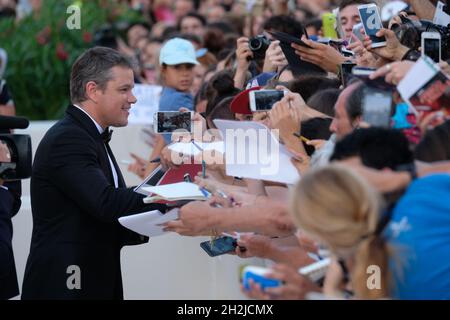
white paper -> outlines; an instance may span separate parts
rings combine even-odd
[[[177,152],[186,156],[194,156],[194,157],[201,153],[201,151],[190,142],[188,143],[175,143],[171,145],[168,147],[171,151],[176,152]]]
[[[230,176],[264,180],[288,184],[295,184],[300,177],[299,173],[291,162],[292,155],[278,141],[267,127],[257,122],[218,120],[218,119],[213,121],[221,133],[225,144],[226,166],[226,174]]]
[[[168,200],[197,199],[197,198],[201,199],[206,198],[204,194],[200,191],[199,186],[193,183],[183,182],[179,182],[179,183],[163,185],[151,187],[145,187],[142,189],[150,194],[155,194],[164,198]]]
[[[223,154],[225,153],[225,146],[223,141],[217,141],[213,142],[204,142],[201,144],[200,145],[204,151],[211,151],[213,150],[219,152]]]
[[[125,227],[135,232],[145,236],[152,237],[159,236],[165,234],[163,230],[164,227],[159,225],[178,219],[178,213],[179,209],[176,208],[163,215],[159,210],[151,211],[119,218],[119,223]]]
[[[424,57],[419,60],[415,64],[399,84],[397,88],[402,97],[405,101],[409,101],[412,96],[413,96],[437,74],[439,70],[434,66],[434,61],[432,64],[430,59]]]
[[[159,107],[159,102],[162,90],[161,86],[150,85],[140,84],[136,84],[132,91],[137,100],[132,106],[128,120],[130,124],[144,124],[148,125],[153,124],[153,117],[154,113],[158,111]]]
[[[436,11],[435,14],[433,21],[434,24],[440,25],[446,27],[450,24],[450,16],[443,11],[444,3],[440,1],[439,1],[437,5]]]
[[[216,151],[224,154],[224,141],[217,141],[215,142],[195,142],[196,146],[191,142],[187,143],[175,143],[169,146],[169,149],[175,152],[177,152],[186,156],[191,156],[195,157],[202,153],[202,151]],[[198,149],[201,148],[202,150]]]

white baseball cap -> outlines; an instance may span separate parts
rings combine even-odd
[[[160,64],[172,65],[187,64],[191,64],[198,65],[199,63],[196,58],[196,52],[194,47],[190,41],[183,39],[179,38],[175,38],[166,42],[161,49],[160,54]]]

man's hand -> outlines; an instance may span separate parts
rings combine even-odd
[[[130,153],[130,156],[136,161],[128,166],[128,171],[133,173],[135,174],[141,178],[145,178],[145,174],[147,166],[150,163],[144,159],[133,153]]]
[[[343,56],[336,50],[330,46],[312,41],[313,40],[303,39],[304,42],[311,47],[311,49],[294,43],[292,43],[292,47],[296,50],[296,54],[303,60],[314,64],[319,66],[325,70],[337,74],[339,71],[339,66],[344,63],[347,59]]]
[[[373,44],[369,36],[365,36],[364,41],[364,46],[368,51],[372,52],[380,57],[390,61],[401,61],[410,48],[402,45],[398,39],[393,31],[388,29],[381,29],[375,36],[382,37],[386,37],[386,46],[377,48],[373,48],[372,45]]]
[[[384,76],[386,82],[397,86],[400,82],[407,74],[414,65],[416,63],[409,61],[404,61],[402,62],[397,62],[390,64],[388,64],[379,69],[371,75],[370,74],[370,79],[375,79]]]
[[[161,135],[155,133],[152,129],[144,128],[141,130],[144,141],[147,145],[153,149],[157,145],[158,145],[163,138]]]
[[[236,58],[237,60],[237,65],[236,72],[234,78],[234,84],[236,88],[244,89],[247,72],[250,64],[250,61],[253,57],[253,52],[250,50],[248,42],[249,42],[249,39],[245,37],[242,37],[237,40]]]
[[[242,37],[237,40],[236,59],[237,57],[237,70],[243,70],[247,71],[248,68],[250,63],[250,59],[253,58],[253,52],[250,50],[249,45],[249,39],[246,37]]]
[[[183,164],[183,157],[180,156],[180,154],[169,149],[169,146],[165,146],[162,150],[160,155],[160,159],[162,167],[165,170],[173,168],[177,168],[181,165]]]
[[[312,291],[320,291],[319,287],[299,274],[297,270],[289,266],[282,264],[276,264],[266,277],[270,279],[280,280],[283,283],[280,287],[268,288],[264,291],[262,291],[259,285],[252,282],[250,284],[250,290],[243,290],[244,294],[251,298],[269,300],[267,299],[278,300],[300,300],[304,299],[306,294]]]
[[[278,129],[279,131],[281,140],[285,143],[293,140],[297,142],[297,138],[294,137],[294,133],[299,133],[301,125],[301,105],[300,107],[301,101],[295,101],[301,96],[292,93],[288,93],[282,100],[275,104],[269,114],[271,126],[274,129]]]
[[[269,258],[271,247],[271,238],[266,236],[260,235],[243,234],[238,241],[238,245],[236,248],[235,252],[239,257],[244,258],[258,257],[261,258]],[[241,247],[246,249],[244,250],[240,250]]]
[[[181,235],[188,236],[208,236],[212,234],[212,230],[214,226],[212,222],[212,216],[214,213],[215,208],[211,207],[211,202],[194,201],[189,203],[181,208],[179,212],[179,220],[168,222],[165,226],[164,231],[175,232]]]
[[[377,60],[375,56],[365,48],[362,42],[353,34],[352,33],[352,37],[354,41],[346,48],[354,52],[356,57],[356,63],[358,66],[369,67],[375,67]]]
[[[285,67],[288,63],[288,62],[280,46],[280,41],[277,40],[272,42],[266,52],[266,55],[264,65],[264,72],[275,72],[280,68]]]
[[[315,150],[319,150],[324,147],[324,146],[327,142],[327,140],[321,140],[318,139],[314,140],[309,140],[311,141],[307,142],[307,145],[311,146],[315,148]]]
[[[450,76],[450,65],[445,61],[441,61],[439,65],[443,73],[448,74],[446,75]]]

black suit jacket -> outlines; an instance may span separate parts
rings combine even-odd
[[[105,145],[94,123],[85,113],[73,106],[69,106],[64,117],[48,131],[40,143],[35,156],[31,180],[31,199],[33,218],[33,231],[30,252],[26,267],[22,291],[22,299],[123,299],[120,263],[120,251],[123,246],[143,243],[148,240],[137,234],[127,230],[118,223],[119,217],[152,209],[165,209],[157,205],[148,206],[143,204],[143,196],[127,189],[114,157],[110,154],[118,175],[119,189],[115,188]],[[72,288],[80,279],[81,289]],[[75,269],[79,268],[79,273]]]
[[[0,300],[9,299],[19,294],[15,265],[12,247],[12,232],[13,232],[11,219],[14,212],[13,211],[14,197],[10,192],[0,187]]]

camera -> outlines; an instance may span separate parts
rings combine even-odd
[[[188,132],[193,132],[193,127],[192,125],[193,113],[191,112],[165,111],[166,112],[158,112],[154,113],[154,129],[155,133],[164,134],[170,134],[178,130],[184,130]]]
[[[446,14],[450,15],[450,5],[444,5],[443,10]]]
[[[417,49],[421,44],[422,33],[439,33],[441,38],[441,59],[446,60],[450,59],[450,25],[446,27],[435,24],[433,22],[426,20],[415,21],[401,15],[402,24],[408,26],[408,29],[413,29],[413,32],[409,31],[412,34],[417,34],[415,41],[417,47],[413,49]],[[397,31],[395,30],[401,26],[397,24],[393,24],[392,28],[396,33]],[[403,31],[404,34],[408,31]]]
[[[32,157],[31,138],[29,135],[7,134],[0,134],[0,142],[1,146],[0,151],[0,179],[5,180],[18,180],[30,178],[32,169]],[[0,116],[0,130],[4,131],[14,129],[24,129],[28,127],[29,122],[26,118],[18,117]]]
[[[253,56],[255,60],[261,60],[265,58],[265,55],[267,50],[270,45],[271,41],[264,35],[257,35],[257,36],[250,39],[249,42],[249,47],[252,52],[253,52]]]
[[[271,110],[274,105],[278,102],[283,99],[285,95],[285,91],[273,90],[258,90],[249,92],[249,98],[250,108],[252,112],[264,111]]]

